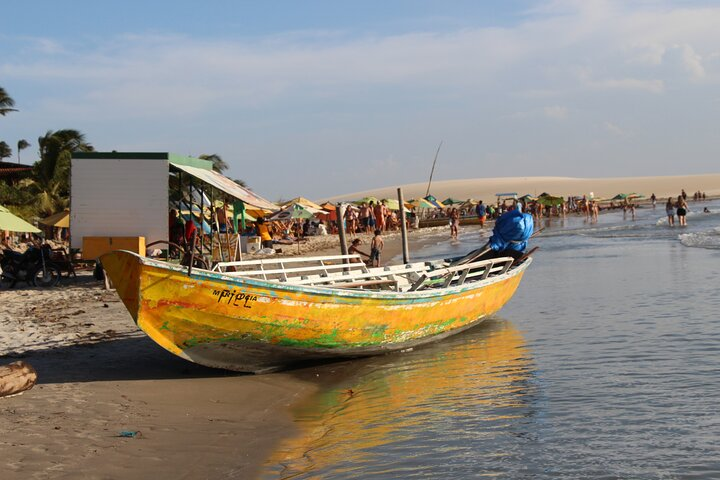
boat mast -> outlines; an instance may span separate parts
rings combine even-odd
[[[425,197],[429,195],[432,178],[434,171],[439,152],[441,147],[443,143],[442,139],[437,149],[434,159],[431,171]]]

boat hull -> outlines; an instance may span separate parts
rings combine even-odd
[[[207,366],[247,372],[265,372],[302,361],[371,355],[412,347],[444,338],[470,328],[497,311],[512,297],[529,262],[503,275],[456,287],[400,293],[396,292],[302,286],[235,277],[199,270],[188,276],[186,269],[138,256],[132,252],[118,251],[102,257],[102,263],[123,301],[139,327],[159,345],[182,358]]]

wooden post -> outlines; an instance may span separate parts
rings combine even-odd
[[[214,242],[215,236],[213,232],[213,223],[217,224],[218,241],[220,237],[219,230],[219,222],[217,222],[217,216],[215,215],[214,196],[213,190],[211,186],[210,191],[210,231],[211,229],[210,239],[211,243],[210,244],[210,267],[214,264],[215,260],[214,253]],[[222,251],[220,255],[222,261]]]
[[[215,227],[217,232],[219,253],[220,261],[223,262],[225,261],[224,256],[222,245],[222,241],[219,221],[216,209],[213,204],[212,211],[212,218],[214,219]],[[211,245],[211,250],[212,260],[214,263],[214,233],[212,236],[213,242]]]
[[[34,386],[37,380],[37,374],[32,366],[22,361],[18,361],[0,367],[0,397],[3,397],[20,393],[24,391],[28,390]]]
[[[200,248],[201,256],[204,256],[204,227],[205,223],[204,210],[204,186],[205,185],[201,184],[201,188],[198,190],[200,195],[200,235],[201,233],[200,240]],[[212,235],[212,228],[211,233]]]
[[[194,261],[195,257],[195,252],[197,241],[196,231],[195,233],[194,231],[191,240],[192,248],[191,246],[191,251],[190,262],[188,266],[188,276],[191,276]]]
[[[223,210],[225,222],[225,237],[227,249],[227,255],[228,261],[231,261],[232,254],[230,244],[230,235],[229,231],[230,223],[228,220],[227,211],[227,198],[223,198]]]
[[[398,188],[397,190],[398,194],[398,198],[400,210],[400,216],[402,243],[403,261],[404,265],[409,263],[409,252],[407,232],[406,217],[404,201],[402,189]]]
[[[348,255],[348,250],[346,241],[344,221],[344,216],[345,210],[344,206],[340,203],[338,203],[336,208],[338,225],[338,230],[340,242],[341,254],[344,255]],[[343,263],[348,263],[348,261],[344,259]]]

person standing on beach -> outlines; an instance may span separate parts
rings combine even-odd
[[[449,215],[450,219],[450,223],[451,239],[457,239],[458,235],[458,228],[460,219],[459,218],[459,214],[458,209],[453,207]]]
[[[381,230],[381,231],[385,230],[385,222],[386,208],[383,203],[377,203],[374,208],[374,215],[377,229]]]
[[[681,194],[677,201],[677,209],[676,213],[678,217],[678,222],[680,226],[687,226],[686,220],[686,216],[688,208],[687,203],[685,199]]]
[[[360,218],[360,227],[363,232],[368,233],[371,231],[369,226],[370,208],[367,203],[363,202],[360,208],[359,216]]]
[[[368,221],[368,233],[372,231],[374,231],[376,224],[375,211],[374,202],[370,200],[369,204],[368,209],[369,207],[368,214],[369,214]]]
[[[654,193],[652,193],[650,198],[652,203],[653,209],[656,208],[656,201],[657,199]]]
[[[672,197],[669,197],[666,204],[666,214],[668,218],[668,225],[670,226],[674,226],[674,222],[675,210],[672,199]]]
[[[594,200],[593,199],[590,203],[591,221],[592,223],[596,223],[598,222],[599,214],[599,207],[598,203]]]
[[[257,232],[261,240],[261,244],[262,248],[273,248],[273,241],[272,236],[264,218],[262,217],[257,219],[256,226]],[[301,228],[298,233],[298,237],[300,236],[299,233],[302,232]]]
[[[482,228],[484,228],[484,224],[485,222],[487,213],[485,205],[484,205],[482,200],[480,200],[476,207],[476,213],[478,217],[481,229]]]
[[[378,228],[374,232],[374,236],[371,242],[371,250],[369,258],[370,266],[380,267],[380,256],[384,246],[384,241],[381,235],[383,231]]]

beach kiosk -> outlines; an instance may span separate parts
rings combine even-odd
[[[164,152],[114,152],[74,152],[71,162],[70,230],[72,248],[81,250],[83,260],[96,260],[99,256],[114,250],[129,250],[145,256],[147,244],[162,240],[169,240],[168,218],[169,208],[178,208],[183,200],[171,199],[171,182],[176,186],[183,186],[183,178],[190,182],[195,192],[200,194],[201,210],[211,207],[210,199],[215,192],[251,208],[269,211],[278,210],[277,205],[263,198],[213,170],[211,161]],[[202,214],[199,228],[210,234],[210,226]]]

